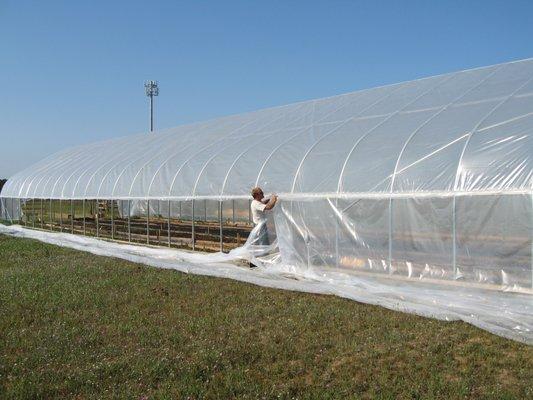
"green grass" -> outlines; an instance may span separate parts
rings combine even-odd
[[[370,398],[375,399],[452,398],[533,399],[533,347],[497,337],[463,323],[447,323],[396,312],[335,297],[280,291],[227,280],[196,276],[152,268],[27,240],[0,236],[0,398],[322,398]]]

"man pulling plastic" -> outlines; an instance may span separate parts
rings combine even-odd
[[[253,244],[258,245],[263,245],[267,246],[270,244],[268,236],[266,211],[271,210],[275,205],[277,201],[277,196],[273,195],[268,199],[264,197],[264,193],[260,187],[256,187],[252,189],[251,194],[253,198],[251,205],[252,218],[255,225],[259,226],[256,240],[254,240]]]

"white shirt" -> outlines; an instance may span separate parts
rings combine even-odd
[[[259,201],[254,199],[251,203],[251,207],[252,217],[254,224],[258,224],[262,222],[267,220],[265,209],[266,205]]]

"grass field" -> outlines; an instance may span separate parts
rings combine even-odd
[[[371,398],[384,399],[413,398],[459,398],[520,399],[533,398],[533,347],[500,338],[463,323],[447,323],[396,312],[335,297],[280,291],[227,280],[188,275],[166,270],[159,270],[115,259],[100,257],[29,240],[0,236],[0,398],[219,398]]]

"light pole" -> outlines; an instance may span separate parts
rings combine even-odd
[[[153,132],[153,98],[154,96],[158,96],[159,92],[158,84],[157,81],[149,80],[151,81],[146,81],[144,85],[145,89],[145,93],[150,99],[150,132]]]

